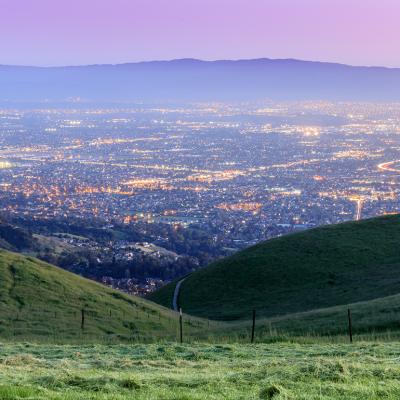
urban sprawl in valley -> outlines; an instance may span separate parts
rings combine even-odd
[[[399,211],[400,135],[400,104],[306,102],[280,103],[265,102],[256,104],[195,104],[191,106],[135,106],[115,108],[86,108],[80,103],[73,109],[0,110],[0,208],[3,218],[13,224],[25,225],[44,243],[61,248],[59,254],[69,258],[75,248],[91,257],[64,260],[64,264],[75,265],[75,271],[134,294],[145,294],[181,274],[207,264],[211,260],[234,252],[263,240],[314,226],[370,217]],[[71,234],[62,229],[63,221],[90,222],[100,230],[116,230],[125,234],[108,237]],[[124,266],[118,269],[101,267],[119,263]],[[39,256],[46,259],[43,248]],[[41,229],[51,223],[52,229]]]

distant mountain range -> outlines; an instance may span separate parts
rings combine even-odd
[[[338,64],[304,61],[289,59],[282,60],[262,59],[230,61],[203,61],[192,59],[179,59],[181,60],[144,62],[113,65],[97,65],[66,67],[44,67],[0,66],[0,102],[36,102],[51,101],[55,102],[74,101],[80,99],[84,102],[152,102],[221,101],[248,101],[265,99],[278,100],[321,100],[400,101],[400,69],[379,67],[357,67]]]

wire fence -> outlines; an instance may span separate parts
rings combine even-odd
[[[286,321],[284,326],[279,320],[258,318],[257,310],[250,311],[248,320],[232,322],[213,321],[194,317],[179,311],[149,309],[142,305],[135,305],[124,311],[111,308],[101,310],[88,307],[78,307],[62,310],[49,310],[26,307],[19,309],[2,306],[0,308],[0,337],[4,340],[33,341],[52,341],[56,343],[145,343],[159,341],[192,342],[269,342],[299,338],[335,340],[345,340],[351,343],[358,337],[363,339],[386,336],[390,338],[392,331],[377,331],[358,324],[349,308],[341,314],[340,320],[335,316],[328,330],[318,328],[318,321],[315,317],[312,324],[307,323],[307,319],[298,317],[296,321]]]

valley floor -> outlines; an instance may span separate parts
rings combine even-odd
[[[0,399],[67,400],[78,399],[82,400],[99,399],[109,400],[136,399],[186,400],[191,399],[305,399],[309,400],[338,399],[400,399],[400,343],[386,343],[366,342],[361,344],[301,344],[285,343],[246,345],[242,344],[216,345],[199,344],[183,345],[173,344],[74,346],[66,346],[30,344],[0,344]]]

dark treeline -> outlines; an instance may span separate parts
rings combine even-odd
[[[110,224],[97,219],[84,220],[71,218],[65,219],[36,219],[12,216],[2,214],[0,218],[0,247],[8,250],[33,254],[38,258],[89,278],[100,280],[105,276],[118,279],[131,278],[142,280],[149,277],[171,280],[189,273],[219,257],[224,255],[221,247],[214,243],[210,235],[198,227],[183,228],[164,224],[148,224],[143,222],[127,225],[119,223]],[[120,250],[127,243],[148,242],[167,250],[176,253],[176,257],[170,256],[151,257],[138,253],[133,253],[131,261],[119,257]],[[82,243],[67,246],[60,250],[51,240],[43,240],[43,237],[54,237],[68,243],[69,235],[77,241],[82,237]]]

